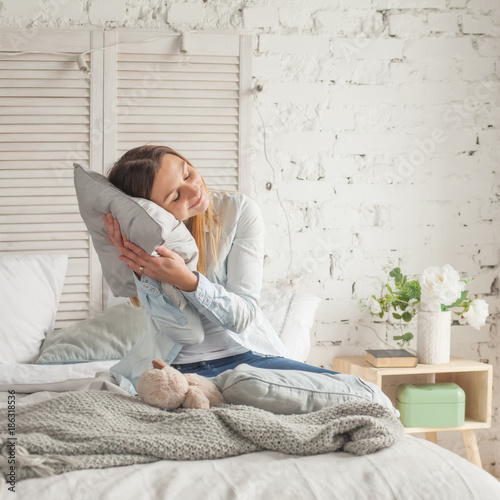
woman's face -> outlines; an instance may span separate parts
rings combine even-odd
[[[157,204],[174,215],[175,218],[181,221],[186,221],[193,216],[197,215],[206,211],[209,205],[209,197],[203,185],[202,178],[197,171],[182,159],[172,154],[166,154],[161,158],[160,166],[153,183],[150,199]]]

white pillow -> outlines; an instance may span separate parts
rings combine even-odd
[[[280,338],[289,351],[291,358],[297,361],[305,362],[309,353],[311,344],[310,337],[310,331],[314,321],[314,317],[321,300],[319,297],[307,294],[296,294],[292,289],[270,288],[264,288],[261,293],[259,304],[265,315],[278,334]]]
[[[5,254],[0,256],[0,360],[0,364],[31,363],[38,357],[40,346],[47,332],[51,331],[54,327],[57,310],[62,291],[67,268],[68,256],[51,254],[41,255],[15,254]]]
[[[74,181],[80,213],[92,238],[92,242],[99,258],[105,279],[114,295],[118,297],[129,297],[138,296],[132,271],[118,257],[119,253],[112,243],[106,239],[107,233],[102,213],[112,213],[129,239],[149,253],[155,255],[156,248],[163,245],[179,254],[185,261],[189,269],[195,270],[198,259],[198,250],[195,240],[184,224],[163,208],[149,200],[128,196],[102,175],[74,162]],[[171,285],[162,282],[162,287],[165,292],[180,309],[186,305],[186,301],[181,292]]]

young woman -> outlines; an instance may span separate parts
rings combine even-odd
[[[193,235],[199,249],[198,272],[190,271],[180,256],[162,246],[157,251],[161,256],[151,256],[122,235],[118,221],[110,214],[103,214],[110,238],[121,253],[120,257],[134,273],[141,303],[146,307],[146,313],[153,317],[148,332],[111,371],[120,382],[130,381],[135,388],[139,374],[150,366],[153,357],[159,357],[184,373],[195,373],[210,377],[243,363],[265,368],[290,369],[332,374],[336,372],[288,359],[287,350],[259,307],[259,300],[263,271],[263,251],[264,229],[260,212],[256,204],[242,193],[209,192],[202,177],[188,160],[168,147],[147,145],[130,150],[115,163],[108,175],[109,180],[126,194],[151,200],[184,222]],[[154,303],[157,310],[151,311],[152,297],[161,293],[160,281],[169,283],[181,290],[190,305],[198,311],[205,334],[195,340],[178,328],[178,312],[163,293],[162,303],[165,309],[158,314],[158,300]],[[162,314],[161,325],[156,320]]]

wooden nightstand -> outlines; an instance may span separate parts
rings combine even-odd
[[[334,358],[333,363],[333,370],[348,374],[352,374],[374,383],[383,390],[395,405],[395,393],[397,386],[403,383],[428,383],[453,382],[460,386],[465,392],[466,398],[466,408],[465,423],[462,427],[426,428],[406,428],[406,433],[419,433],[424,432],[427,440],[437,443],[437,431],[459,430],[462,432],[468,460],[482,468],[480,455],[474,429],[482,429],[491,427],[492,387],[493,374],[491,365],[461,358],[452,357],[449,363],[436,365],[420,364],[411,368],[376,368],[365,361],[364,356],[345,356]]]

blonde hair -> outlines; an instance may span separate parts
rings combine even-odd
[[[166,146],[145,145],[128,150],[112,167],[108,174],[108,178],[114,185],[127,194],[131,196],[150,199],[153,183],[160,166],[161,158],[166,154],[171,154],[180,158],[193,168],[192,163],[179,153]],[[186,226],[193,236],[199,251],[197,270],[202,274],[206,274],[208,253],[206,231],[208,229],[212,258],[217,265],[217,253],[222,233],[220,220],[209,196],[209,205],[206,211],[192,217],[186,222]],[[131,297],[131,302],[137,306],[141,306],[138,297]],[[210,193],[204,180],[202,179],[203,184],[208,194]]]

